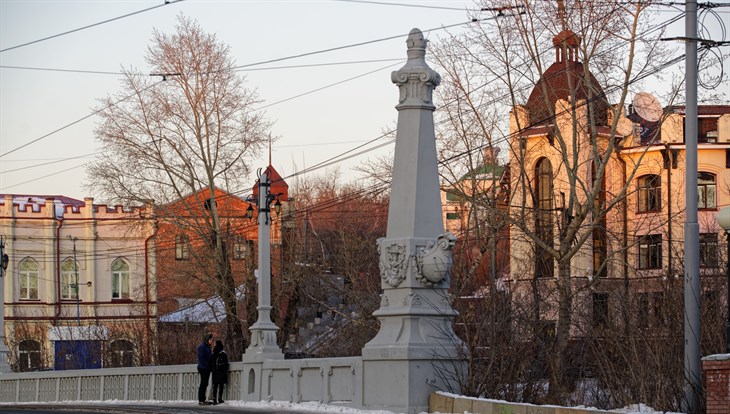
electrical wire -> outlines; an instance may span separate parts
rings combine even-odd
[[[346,155],[381,138],[394,131],[390,131],[387,133],[382,135],[359,146],[345,152],[337,156],[333,157],[318,164],[305,170],[300,171],[295,175],[288,176],[287,179],[301,174],[305,174],[312,171],[329,166],[353,157],[359,155],[363,154],[390,144],[391,142],[384,143],[377,146],[371,149],[358,152],[357,154],[351,155]],[[644,32],[644,34],[648,33],[652,31],[657,30],[657,28],[664,27],[669,24],[670,24],[678,18],[674,18]],[[342,157],[346,157],[338,161],[335,160]],[[36,179],[28,181],[28,182],[38,180]],[[38,179],[45,178],[46,176],[38,178]],[[547,52],[551,49],[546,49]],[[482,87],[474,89],[477,90]],[[293,99],[294,98],[290,98],[286,100]],[[22,184],[28,183],[26,181]]]
[[[144,9],[106,20],[61,33],[39,39],[3,49],[0,49],[0,53],[16,49],[38,43],[87,29],[108,23],[128,17],[143,13],[152,10],[171,4],[177,3],[184,0],[165,0],[164,3]]]
[[[386,6],[397,6],[404,7],[421,8],[430,9],[445,10],[458,11],[463,12],[468,10],[464,8],[460,8],[441,6],[432,6],[417,4],[398,3],[363,0],[333,0],[340,2],[357,3],[377,5]]]
[[[164,81],[159,81],[144,88],[141,91],[137,91],[118,100],[83,117],[61,127],[42,136],[32,140],[15,148],[4,153],[0,154],[0,158],[15,152],[50,136],[67,128],[83,121],[94,116],[99,113],[104,111],[126,100],[135,96],[139,93],[143,92],[162,83]]]

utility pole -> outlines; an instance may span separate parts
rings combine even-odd
[[[76,244],[77,238],[69,236],[73,243],[73,258],[74,262],[75,280],[74,287],[76,296],[77,318],[77,326],[80,326],[80,314],[79,293],[78,266],[76,252]]]
[[[686,95],[685,112],[686,176],[685,180],[686,210],[684,232],[685,242],[684,285],[684,349],[685,403],[684,412],[691,414],[699,413],[699,404],[702,388],[700,367],[701,359],[700,343],[701,335],[700,302],[699,244],[697,170],[698,170],[698,120],[697,95],[697,1],[686,1],[685,6],[685,64],[686,76],[685,81]]]
[[[7,373],[12,372],[8,363],[8,355],[9,351],[5,344],[4,310],[4,305],[5,299],[4,294],[5,278],[4,278],[9,262],[9,257],[5,252],[5,242],[6,238],[5,235],[0,235],[0,373]]]

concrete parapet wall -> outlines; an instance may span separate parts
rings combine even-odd
[[[446,414],[455,413],[462,414],[466,412],[474,414],[592,414],[611,413],[615,412],[595,409],[581,408],[572,408],[556,406],[546,406],[491,400],[478,399],[470,397],[457,396],[440,393],[431,393],[429,400],[429,412]]]
[[[195,365],[143,367],[13,373],[0,375],[0,402],[40,402],[118,400],[196,400],[199,381],[199,375]],[[355,407],[361,407],[363,399],[362,375],[363,371],[362,359],[358,357],[345,358],[282,360],[267,360],[258,364],[235,362],[231,364],[224,399],[250,401],[273,400],[297,403],[310,401]]]
[[[56,371],[4,374],[0,375],[0,402],[44,402],[69,401],[126,400],[196,400],[199,381],[199,375],[195,365],[177,365],[175,366],[160,366],[79,370]],[[235,400],[240,399],[242,363],[232,363],[229,378],[229,383],[226,389],[227,399]]]
[[[361,407],[363,402],[363,363],[360,357],[342,358],[302,359],[290,360],[266,360],[261,363],[243,363],[241,399],[248,401],[270,400],[285,401],[296,403],[310,401],[354,407]]]

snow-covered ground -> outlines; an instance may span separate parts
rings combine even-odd
[[[310,402],[294,404],[280,401],[261,402],[228,401],[220,407],[235,407],[255,409],[272,409],[279,411],[322,413],[361,414],[397,414],[390,411],[380,410],[367,410]],[[165,401],[143,400],[135,401],[107,400],[105,401],[72,401],[41,403],[34,402],[18,403],[0,403],[0,408],[4,405],[22,406],[59,405],[70,405],[77,406],[84,405],[95,406],[104,405],[119,406],[123,405],[136,406],[151,406],[158,405],[173,408],[177,406],[188,408],[197,406],[197,402],[192,400]],[[612,411],[627,414],[658,414],[663,413],[643,404],[638,404]],[[575,407],[589,410],[592,408],[580,407]],[[668,412],[664,414],[681,414]]]

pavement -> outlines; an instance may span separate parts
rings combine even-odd
[[[228,413],[233,414],[257,414],[261,413],[276,414],[310,414],[318,411],[290,409],[283,409],[279,407],[266,408],[262,407],[247,407],[239,405],[227,404],[199,406],[197,402],[156,402],[152,404],[146,404],[142,402],[133,404],[111,401],[113,402],[66,403],[6,403],[0,404],[0,411],[4,414],[69,414],[73,413],[94,414],[212,414]]]

